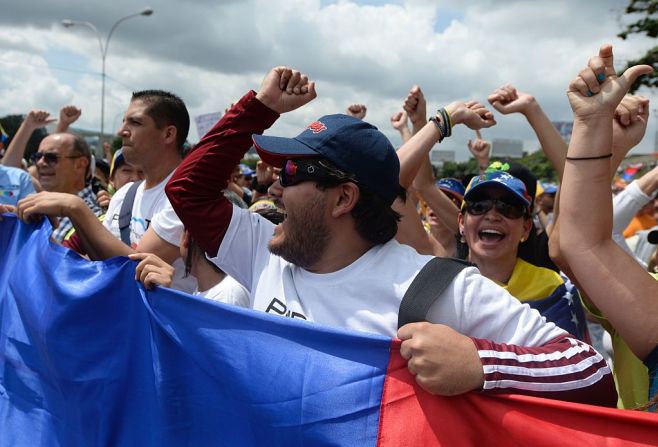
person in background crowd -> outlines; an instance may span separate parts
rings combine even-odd
[[[552,226],[553,222],[553,212],[555,200],[558,189],[556,185],[548,183],[542,184],[538,182],[535,198],[535,211],[539,225],[537,227],[538,231],[546,231],[550,234],[550,230],[549,226]]]
[[[658,224],[654,216],[655,206],[654,208],[653,200],[651,200],[637,212],[623,232],[624,238],[629,238],[635,235],[637,232],[650,229]]]
[[[144,174],[142,170],[126,162],[123,153],[123,149],[119,149],[113,154],[110,166],[107,190],[100,191],[97,195],[97,200],[100,206],[105,209],[108,207],[112,196],[125,185],[136,181],[144,179]]]
[[[169,205],[162,189],[181,160],[183,146],[189,129],[189,115],[183,101],[174,94],[159,90],[144,90],[133,94],[118,135],[122,137],[123,147],[122,154],[127,162],[143,171],[145,180],[136,187],[130,218],[126,243],[122,242],[119,218],[123,202],[133,184],[125,184],[111,199],[106,217],[102,223],[74,196],[51,193],[42,193],[30,196],[19,203],[18,216],[27,222],[39,215],[65,216],[75,222],[76,232],[84,253],[95,260],[139,252],[153,253],[177,268],[173,287],[183,291],[192,292],[196,286],[193,278],[184,278],[184,266],[178,246],[184,227]]]
[[[77,120],[81,113],[80,109],[74,106],[66,106],[61,109],[56,133],[49,135],[42,140],[37,151],[32,157],[32,161],[35,166],[39,183],[44,191],[68,194],[78,197],[94,216],[100,216],[103,211],[96,201],[96,197],[90,185],[87,185],[87,179],[90,174],[91,154],[88,144],[81,136],[66,133],[70,125]],[[32,110],[27,115],[16,133],[3,159],[4,164],[19,167],[28,141],[33,131],[54,121],[47,112],[40,110]],[[61,243],[74,226],[68,217],[61,217],[53,233],[53,237],[56,241]]]
[[[30,194],[37,192],[32,178],[28,173],[21,169],[0,165],[0,204],[16,206],[18,201]]]

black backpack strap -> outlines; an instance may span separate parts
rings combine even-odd
[[[426,321],[427,312],[431,306],[453,280],[464,268],[474,265],[461,259],[435,257],[428,262],[420,271],[416,276],[407,290],[401,302],[398,317],[398,328],[408,323]]]
[[[140,180],[133,183],[128,190],[121,206],[119,217],[119,226],[121,239],[126,245],[131,246],[130,235],[130,225],[132,214],[132,209],[138,187],[144,180]]]

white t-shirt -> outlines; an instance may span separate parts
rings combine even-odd
[[[194,295],[206,298],[228,304],[235,305],[242,307],[249,307],[250,303],[249,293],[245,287],[240,284],[234,279],[227,275],[224,279],[206,291],[198,291],[198,288],[194,293]]]
[[[164,191],[165,184],[173,174],[173,172],[153,188],[144,189],[144,181],[138,186],[133,204],[130,226],[130,239],[132,248],[136,248],[149,226],[153,225],[153,229],[159,237],[173,245],[179,246],[184,227],[171,207]],[[103,224],[116,238],[121,239],[119,224],[119,216],[124,199],[132,183],[128,183],[118,190],[111,199]],[[190,275],[184,279],[184,262],[179,256],[173,263],[175,271],[171,287],[189,293],[193,292],[196,288],[196,279]]]
[[[232,218],[216,257],[209,259],[247,288],[250,293],[250,307],[270,313],[313,321],[327,325],[375,333],[393,337],[397,334],[397,319],[400,302],[415,276],[432,257],[420,255],[413,249],[394,240],[374,247],[348,266],[338,271],[325,274],[311,273],[270,253],[266,245],[273,235],[274,224],[259,216],[234,206]],[[474,266],[461,271],[431,307],[428,316],[429,321],[447,325],[465,335],[494,341],[535,347],[566,332],[547,322],[537,311],[520,302],[490,280],[482,276]]]

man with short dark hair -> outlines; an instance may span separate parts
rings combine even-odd
[[[277,315],[403,338],[401,352],[420,385],[436,394],[453,395],[473,390],[510,391],[613,406],[616,400],[610,370],[599,353],[543,319],[537,312],[519,302],[472,267],[462,269],[431,306],[426,318],[433,323],[411,323],[397,331],[398,311],[403,296],[422,267],[432,258],[394,241],[397,215],[390,207],[400,192],[398,158],[391,144],[374,126],[350,116],[330,114],[312,123],[295,139],[259,135],[283,113],[300,107],[315,98],[315,86],[304,74],[279,66],[268,73],[258,93],[249,92],[233,106],[181,164],[165,188],[173,208],[209,259],[250,291],[250,307]],[[277,226],[247,211],[233,206],[218,192],[226,186],[235,165],[253,143],[264,161],[279,168],[287,219]],[[445,111],[452,124],[468,123],[470,128],[492,125],[492,117],[484,107],[461,105]],[[448,128],[447,116],[439,112],[418,137],[439,139]]]
[[[38,213],[70,217],[74,223],[81,249],[93,259],[105,259],[115,256],[132,254],[136,251],[154,253],[176,268],[172,287],[189,292],[193,291],[196,286],[194,278],[184,278],[184,267],[178,246],[184,228],[175,214],[162,213],[169,205],[163,188],[181,159],[182,149],[189,130],[189,116],[183,100],[171,93],[157,90],[148,90],[134,93],[118,133],[123,143],[122,154],[126,162],[143,171],[145,180],[136,188],[132,206],[129,227],[129,246],[121,242],[121,232],[119,220],[123,203],[133,183],[126,184],[114,194],[109,204],[105,219],[102,224],[74,198],[61,195],[37,194],[19,203],[18,214],[25,220]]]

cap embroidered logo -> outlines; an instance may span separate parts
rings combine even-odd
[[[327,128],[323,123],[319,121],[316,121],[309,124],[307,128],[309,129],[315,134],[319,133],[325,130],[327,130]]]

